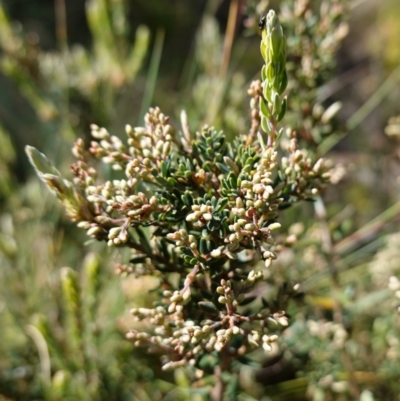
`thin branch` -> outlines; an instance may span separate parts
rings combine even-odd
[[[180,295],[182,295],[189,289],[193,282],[199,270],[200,266],[199,264],[196,264],[188,275],[187,275],[184,286],[180,292]]]
[[[231,0],[230,6],[227,26],[225,36],[221,67],[220,68],[220,76],[223,81],[226,76],[229,64],[232,48],[234,35],[235,33],[238,12],[239,6],[239,0]]]

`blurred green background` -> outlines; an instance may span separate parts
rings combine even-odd
[[[29,143],[47,155],[64,174],[69,174],[70,148],[78,136],[88,141],[91,123],[95,123],[122,137],[125,124],[139,125],[148,107],[157,105],[178,124],[181,110],[185,108],[193,133],[205,123],[224,129],[230,138],[249,127],[247,89],[251,81],[258,78],[261,66],[257,25],[259,14],[272,6],[280,9],[279,1],[178,0],[0,0],[0,400],[207,400],[207,380],[192,386],[193,378],[185,369],[174,374],[159,373],[159,358],[136,352],[123,338],[130,326],[129,307],[151,305],[153,281],[116,275],[115,266],[127,257],[91,241],[66,218],[57,202],[33,173],[23,149]],[[396,0],[325,1],[329,4],[346,4],[349,32],[335,52],[326,73],[314,83],[313,101],[326,107],[339,100],[342,104],[325,147],[335,164],[346,166],[347,176],[325,193],[327,211],[341,271],[336,294],[344,305],[347,337],[345,347],[354,366],[353,377],[361,400],[400,400],[400,320],[396,310],[396,285],[388,286],[390,276],[400,277],[400,239],[396,236],[399,226],[400,121],[394,117],[400,114],[400,3]],[[348,378],[348,367],[330,348],[339,329],[332,326],[331,287],[318,260],[318,252],[306,242],[317,237],[312,223],[299,231],[304,232],[304,247],[278,265],[276,275],[279,279],[305,282],[306,303],[293,307],[294,325],[288,330],[281,354],[261,357],[265,369],[241,368],[239,389],[232,400],[352,400],[353,394],[344,384]],[[299,208],[288,216],[287,227],[299,220]],[[286,264],[298,266],[292,278],[286,271]],[[292,76],[301,75],[300,66],[293,63]],[[326,336],[312,335],[324,327]],[[289,7],[302,1],[286,1]],[[310,3],[319,10],[320,1]],[[297,116],[293,123],[302,126]]]

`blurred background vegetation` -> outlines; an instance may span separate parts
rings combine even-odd
[[[305,141],[313,142],[321,155],[326,154],[347,173],[324,196],[324,203],[293,209],[286,222],[287,230],[301,239],[293,250],[282,252],[272,272],[275,283],[300,282],[306,297],[290,307],[292,325],[284,332],[282,344],[270,355],[258,355],[258,366],[241,366],[227,399],[252,400],[400,400],[400,318],[398,313],[400,280],[399,196],[400,116],[399,0],[327,0],[311,2],[316,16],[308,19],[304,27],[293,17],[304,0],[269,1],[207,0],[0,0],[0,400],[207,400],[208,378],[196,379],[185,369],[169,374],[159,372],[158,357],[134,352],[123,336],[132,323],[127,311],[133,306],[152,305],[151,280],[117,276],[115,267],[125,256],[90,241],[65,218],[54,197],[46,191],[29,166],[23,148],[29,143],[45,153],[61,171],[68,174],[72,142],[79,137],[88,138],[90,123],[97,123],[119,136],[126,124],[138,125],[149,106],[157,105],[177,123],[181,110],[185,108],[192,132],[205,123],[222,128],[230,137],[250,128],[247,89],[252,79],[258,79],[262,61],[259,53],[258,16],[271,6],[280,9],[288,38],[290,70],[292,82],[287,123],[298,130]],[[319,62],[307,73],[307,51]],[[335,103],[338,114],[334,117],[323,114]],[[298,225],[300,215],[310,217]],[[338,6],[343,7],[337,15],[331,12]],[[329,240],[324,242],[323,233],[329,232]],[[333,273],[329,261],[336,265]]]

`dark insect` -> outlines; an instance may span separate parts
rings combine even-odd
[[[260,30],[264,29],[266,24],[266,15],[264,15],[260,17],[259,23],[258,25]]]

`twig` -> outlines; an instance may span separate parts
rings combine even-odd
[[[181,296],[182,295],[189,289],[193,282],[195,278],[198,271],[199,271],[200,265],[198,264],[196,264],[188,275],[187,275],[184,286],[180,292]]]
[[[228,69],[231,53],[234,35],[235,33],[236,23],[238,12],[239,0],[231,0],[230,6],[227,26],[225,36],[221,67],[220,68],[220,76],[222,80],[224,80]]]

